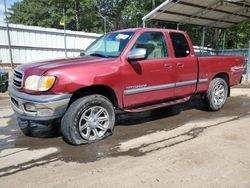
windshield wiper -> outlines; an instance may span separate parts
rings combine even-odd
[[[105,58],[110,57],[103,54],[97,53],[92,53],[88,55],[90,56],[94,56],[103,57]]]

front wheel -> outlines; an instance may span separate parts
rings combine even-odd
[[[210,83],[209,88],[205,96],[204,102],[205,102],[207,108],[212,111],[217,111],[221,109],[225,103],[228,95],[228,85],[224,79],[220,78],[214,78]]]
[[[111,134],[113,130],[115,122],[115,115],[114,108],[111,102],[105,97],[101,95],[88,95],[90,96],[85,96],[78,99],[71,104],[65,114],[62,120],[61,129],[64,139],[67,142],[74,145],[78,145],[86,143],[91,143],[102,139],[107,136]]]

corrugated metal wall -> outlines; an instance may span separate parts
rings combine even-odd
[[[31,62],[36,61],[56,58],[65,57],[64,40],[64,31],[59,29],[45,28],[34,26],[28,26],[13,24],[9,24],[10,28],[10,34],[12,50],[13,58],[13,62],[19,64]],[[88,46],[96,39],[101,35],[93,33],[78,32],[74,31],[66,30],[67,56],[70,57],[78,56],[80,52]],[[7,29],[5,24],[0,23],[0,62],[5,63],[10,63],[10,59],[7,33]]]

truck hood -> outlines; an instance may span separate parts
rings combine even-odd
[[[86,57],[68,58],[60,59],[44,61],[40,62],[32,63],[21,65],[18,68],[19,71],[25,72],[26,75],[32,75],[30,74],[37,75],[41,75],[45,73],[46,71],[57,68],[63,68],[69,66],[80,66],[88,64],[92,64],[101,63],[110,62],[115,60],[115,58],[106,58],[98,57],[84,56]]]

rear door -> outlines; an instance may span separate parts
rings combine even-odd
[[[186,96],[195,93],[196,89],[197,80],[198,74],[198,62],[196,56],[195,57],[193,50],[189,48],[192,45],[190,41],[190,44],[183,33],[175,32],[171,32],[169,33],[174,53],[174,57],[172,60],[173,63],[176,68],[176,72],[175,76],[176,80],[175,96],[178,97]]]
[[[138,37],[133,46],[130,50],[134,48],[145,48],[148,55],[146,59],[142,60],[132,61],[127,61],[125,57],[125,66],[123,67],[124,85],[124,106],[129,107],[152,103],[164,99],[173,97],[174,93],[174,69],[173,65],[171,61],[168,57],[168,49],[167,44],[165,38],[165,34],[161,32],[153,32],[144,32]]]

